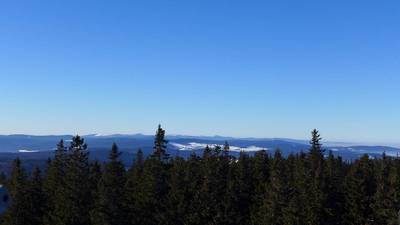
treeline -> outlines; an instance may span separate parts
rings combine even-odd
[[[243,152],[236,159],[229,154],[229,144],[212,148],[207,147],[201,157],[194,154],[187,159],[178,157],[172,158],[166,152],[167,143],[164,130],[159,126],[154,143],[154,153],[145,160],[142,151],[138,151],[132,166],[126,169],[121,160],[117,145],[113,145],[107,163],[89,162],[87,146],[82,138],[76,136],[67,148],[62,140],[57,146],[54,158],[48,161],[47,167],[43,173],[38,169],[28,176],[17,158],[14,162],[12,174],[6,181],[13,202],[2,218],[2,225],[155,225],[161,224],[170,225],[191,224],[204,225],[209,224],[238,225],[242,224],[289,225],[350,224],[359,225],[374,224],[378,225],[397,224],[397,213],[399,209],[400,179],[400,159],[384,156],[379,159],[371,159],[366,155],[354,162],[347,162],[323,150],[320,136],[315,129],[312,133],[311,147],[308,151],[283,157],[279,149],[272,155],[262,150],[251,157]]]

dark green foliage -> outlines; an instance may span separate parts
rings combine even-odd
[[[251,159],[245,152],[241,152],[237,163],[233,164],[230,168],[229,172],[227,190],[225,202],[225,210],[226,224],[250,224],[250,207],[252,203],[252,193],[254,188],[252,176],[252,168]]]
[[[114,143],[111,151],[109,157],[109,162],[105,164],[103,173],[101,178],[98,183],[98,195],[95,203],[93,212],[92,217],[93,224],[102,225],[115,225],[126,224],[126,214],[124,201],[125,201],[124,191],[124,187],[126,182],[126,174],[124,166],[120,158],[120,153],[116,144]]]
[[[18,157],[13,163],[13,167],[10,179],[8,186],[9,193],[12,199],[12,203],[4,216],[3,224],[8,225],[26,225],[31,224],[31,220],[34,215],[32,215],[31,206],[31,202],[28,195],[29,189],[29,184],[26,173],[22,167],[21,162]]]
[[[178,157],[169,158],[164,130],[160,126],[155,137],[154,154],[145,160],[142,150],[138,150],[133,164],[127,171],[121,160],[117,145],[113,145],[107,162],[102,166],[97,161],[89,162],[87,146],[82,138],[75,136],[68,151],[62,140],[58,145],[53,159],[49,160],[44,175],[37,168],[30,177],[25,172],[19,159],[15,159],[11,176],[6,180],[6,176],[0,176],[0,180],[7,186],[11,196],[11,206],[1,218],[1,224],[8,225],[137,225],[189,225],[243,225],[247,224],[268,225],[314,225],[318,224],[337,225],[341,224],[360,225],[397,225],[397,213],[400,208],[400,159],[384,155],[379,159],[371,159],[366,155],[353,162],[344,162],[340,157],[336,157],[330,152],[326,156],[322,147],[321,138],[317,130],[313,131],[309,152],[284,157],[279,150],[275,152],[260,151],[251,156],[243,152],[236,158],[231,156],[229,145],[206,147],[202,157],[193,154],[186,159]]]
[[[375,223],[380,224],[385,224],[392,225],[399,224],[396,218],[399,205],[398,193],[397,190],[399,183],[398,175],[392,165],[392,160],[385,155],[383,155],[383,159],[377,162],[376,176],[377,180],[377,189],[373,197],[373,202],[372,206],[373,212],[373,219]]]
[[[372,160],[370,160],[367,154],[360,159],[355,162],[352,166],[346,178],[345,183],[346,203],[345,207],[346,211],[345,218],[345,223],[349,224],[360,225],[369,224],[373,224],[373,210],[371,207],[373,203],[373,197],[376,190],[376,183],[374,175],[374,168]]]
[[[43,183],[43,190],[45,202],[45,213],[43,220],[43,224],[49,225],[58,224],[62,224],[57,213],[61,213],[64,207],[63,202],[65,198],[65,185],[66,163],[66,148],[62,139],[57,145],[57,150],[56,148],[54,159],[48,161],[46,174]]]
[[[0,184],[2,185],[6,185],[7,183],[7,177],[5,173],[4,172],[0,172]]]
[[[136,188],[136,192],[134,193],[134,197],[136,208],[134,220],[134,224],[149,224],[149,225],[162,223],[162,219],[164,218],[165,208],[165,199],[168,192],[167,175],[166,165],[161,161],[157,159],[152,158],[145,161],[143,167],[143,171],[140,180],[140,182]]]
[[[45,199],[43,191],[43,186],[42,181],[41,172],[39,168],[35,168],[35,169],[29,182],[29,190],[27,194],[29,199],[30,209],[32,216],[30,222],[30,224],[40,225],[42,224],[42,220],[45,213]]]
[[[168,142],[165,138],[165,130],[162,129],[160,124],[157,131],[154,142],[154,151],[152,157],[159,160],[167,160],[169,159],[169,155],[166,151],[167,146]]]
[[[168,181],[168,192],[166,195],[165,206],[166,204],[165,211],[163,214],[164,218],[162,218],[163,224],[178,225],[185,224],[184,220],[187,206],[187,202],[185,202],[186,196],[185,179],[183,179],[185,175],[185,163],[184,159],[177,157],[172,161],[172,165],[170,169],[170,173]]]
[[[325,165],[324,154],[323,156],[324,151],[320,142],[322,140],[318,132],[315,128],[312,132],[312,139],[310,143],[311,145],[309,155],[309,173],[308,186],[307,203],[306,208],[308,211],[306,216],[308,225],[309,224],[317,225],[325,223],[324,214],[324,205],[326,196],[325,187],[324,173]]]
[[[287,173],[287,202],[283,209],[283,224],[288,225],[293,225],[306,224],[306,201],[308,194],[307,184],[306,156],[302,153],[298,155],[289,155],[287,161],[286,165]]]
[[[90,185],[90,169],[88,157],[89,153],[87,149],[87,146],[82,138],[78,136],[73,137],[66,162],[65,185],[63,196],[64,197],[64,201],[58,204],[62,204],[57,213],[59,223],[65,225],[85,225],[90,223],[90,209],[88,206],[92,205]]]
[[[343,220],[343,215],[346,213],[345,208],[345,202],[344,183],[343,185],[345,171],[344,170],[344,166],[341,158],[335,158],[331,151],[326,161],[326,165],[324,177],[326,198],[324,204],[324,224],[341,224]]]
[[[284,224],[283,217],[282,217],[287,200],[288,193],[287,186],[287,174],[285,166],[285,161],[281,154],[280,150],[277,150],[272,161],[270,172],[269,181],[265,186],[265,196],[264,200],[262,204],[258,210],[258,216],[252,221],[256,224],[271,224],[280,225]]]

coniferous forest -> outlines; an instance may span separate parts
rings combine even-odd
[[[194,154],[190,158],[172,157],[167,154],[167,142],[164,131],[160,126],[154,140],[154,153],[149,157],[144,157],[142,151],[138,150],[132,166],[128,168],[121,162],[117,143],[110,147],[109,160],[105,163],[90,161],[88,147],[80,136],[76,136],[67,147],[62,140],[58,143],[54,158],[49,159],[44,171],[37,169],[31,174],[27,174],[20,160],[15,159],[11,176],[1,178],[9,191],[12,201],[11,205],[1,219],[4,225],[152,225],[160,224],[171,225],[191,224],[196,225],[218,224],[229,225],[251,224],[270,225],[317,225],[321,224],[332,225],[336,224],[373,225],[397,224],[400,195],[400,159],[386,156],[372,159],[367,155],[355,161],[345,161],[329,152],[324,151],[318,131],[313,130],[310,148],[300,153],[284,157],[278,149],[274,152],[260,151],[251,156],[243,152],[236,158],[229,154],[229,144],[213,148],[207,147],[201,157]]]

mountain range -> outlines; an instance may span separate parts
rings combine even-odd
[[[184,155],[188,153],[201,151],[207,146],[223,145],[227,141],[231,147],[232,154],[242,151],[251,153],[261,150],[272,152],[279,148],[284,154],[295,153],[302,151],[307,151],[309,147],[308,141],[284,138],[238,138],[218,136],[195,136],[173,135],[166,138],[169,140],[168,149],[170,154],[173,155],[179,154]],[[32,155],[35,153],[41,153],[52,152],[55,148],[56,144],[62,139],[68,144],[72,139],[73,135],[53,135],[45,136],[23,135],[0,135],[0,154]],[[111,145],[115,142],[123,152],[134,153],[137,149],[141,148],[145,154],[150,154],[152,149],[154,136],[141,134],[126,135],[122,134],[107,135],[95,134],[83,136],[90,148],[91,152],[106,151],[110,149]],[[373,156],[381,155],[384,151],[387,155],[396,156],[400,152],[400,148],[385,146],[358,145],[349,143],[327,142],[323,145],[327,151],[331,151],[335,154],[347,159],[352,159],[364,154],[369,154]]]
[[[284,138],[238,138],[218,136],[196,136],[172,135],[167,137],[168,143],[168,153],[172,156],[178,156],[187,157],[191,154],[201,155],[204,148],[208,145],[212,147],[218,145],[223,145],[227,140],[230,146],[232,156],[238,156],[241,151],[244,151],[251,155],[260,150],[265,150],[272,154],[276,149],[280,149],[286,156],[291,153],[297,153],[301,151],[307,152],[309,147],[308,141]],[[36,166],[44,167],[47,159],[53,155],[57,143],[63,139],[68,147],[73,135],[51,135],[45,136],[23,135],[0,135],[0,171],[9,172],[11,163],[17,156],[22,159],[25,169],[30,170]],[[91,159],[96,160],[103,161],[107,160],[109,150],[113,142],[117,143],[122,153],[122,159],[128,167],[133,161],[136,153],[139,148],[143,151],[145,156],[151,155],[153,148],[154,136],[141,134],[126,135],[120,134],[109,135],[94,134],[83,136],[89,147]],[[364,154],[368,154],[372,157],[380,157],[384,151],[388,156],[397,156],[400,152],[399,148],[384,146],[378,146],[358,145],[349,143],[327,142],[323,142],[326,152],[330,151],[346,160],[353,160]]]

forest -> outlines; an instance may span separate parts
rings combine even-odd
[[[15,158],[11,175],[1,177],[1,181],[9,190],[11,205],[1,217],[1,224],[6,225],[169,225],[248,225],[323,225],[345,224],[354,225],[373,225],[398,224],[398,215],[400,195],[400,158],[383,155],[378,158],[372,158],[367,155],[353,161],[347,161],[324,150],[319,132],[313,130],[309,149],[284,157],[278,148],[276,151],[260,151],[252,155],[242,152],[238,158],[229,154],[229,142],[222,146],[205,148],[202,156],[193,154],[187,158],[168,155],[165,131],[159,126],[154,139],[154,153],[145,159],[141,150],[137,150],[133,165],[127,168],[120,159],[121,154],[116,143],[111,147],[108,162],[91,161],[88,157],[90,152],[83,138],[76,135],[67,147],[63,139],[59,142],[53,158],[49,159],[45,169],[35,169],[31,175],[24,170],[21,160]]]

